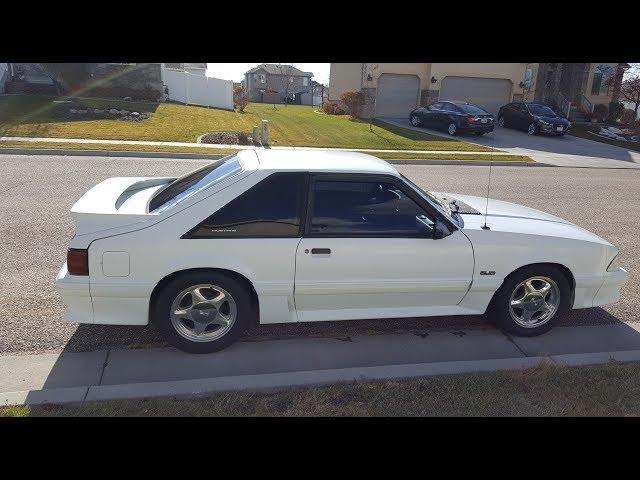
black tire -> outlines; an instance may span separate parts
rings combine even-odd
[[[518,270],[507,277],[502,285],[495,293],[487,310],[486,315],[490,321],[503,330],[514,335],[527,337],[540,335],[550,330],[557,320],[559,316],[569,310],[571,298],[571,289],[570,282],[559,268],[549,265],[532,265]],[[511,295],[518,285],[527,279],[536,276],[546,277],[554,281],[560,291],[560,302],[555,314],[545,323],[536,327],[524,327],[518,324],[511,316],[510,309]]]
[[[152,321],[166,341],[173,346],[185,352],[199,354],[211,353],[224,349],[236,341],[257,318],[257,314],[252,296],[244,285],[232,277],[216,272],[194,272],[183,274],[173,279],[162,288],[155,297],[155,304],[151,305]],[[236,318],[228,332],[218,339],[204,342],[192,341],[181,335],[173,326],[170,315],[170,310],[173,302],[179,294],[188,288],[200,284],[213,284],[224,289],[232,296],[237,308]]]
[[[447,132],[452,136],[456,136],[458,133],[458,127],[455,122],[451,122],[448,126],[447,128]]]
[[[539,130],[537,125],[535,123],[531,123],[528,127],[527,129],[527,133],[532,136],[537,134]],[[532,127],[533,125],[533,129]]]
[[[419,127],[422,126],[422,121],[419,115],[413,114],[410,117],[410,124],[415,127]],[[414,119],[416,119],[417,123],[414,123]]]
[[[505,118],[501,115],[498,117],[497,124],[498,126],[502,128],[506,128],[507,127]]]

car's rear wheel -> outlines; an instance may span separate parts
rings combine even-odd
[[[453,122],[451,122],[448,126],[447,130],[450,135],[455,136],[457,133],[457,129],[458,131],[457,125]]]
[[[497,122],[498,126],[503,127],[505,127],[505,120],[503,116],[499,116]]]
[[[415,114],[412,114],[410,117],[410,122],[412,126],[417,127],[421,125],[421,120],[419,116]]]
[[[176,348],[191,353],[211,353],[227,347],[243,334],[250,321],[256,317],[251,296],[244,285],[229,276],[214,272],[194,272],[181,275],[173,279],[158,292],[155,303],[152,307],[152,320],[166,340]]]
[[[528,129],[527,130],[529,135],[534,135],[537,133],[538,129],[536,123],[531,123],[528,127]]]
[[[522,269],[509,276],[494,296],[487,311],[489,318],[505,331],[521,336],[533,336],[542,334],[552,328],[554,321],[558,318],[558,314],[568,310],[570,306],[571,288],[568,280],[561,270],[555,267],[546,265],[532,266]]]

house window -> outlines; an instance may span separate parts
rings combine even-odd
[[[597,71],[599,72],[594,72],[593,77],[591,93],[593,95],[600,95],[600,92],[602,85],[603,76],[602,72]]]
[[[308,86],[308,81],[309,81],[308,77],[303,77],[303,81],[302,82],[303,86]]]
[[[266,83],[266,75],[264,74],[260,74],[260,83]]]
[[[292,83],[294,82],[294,78],[293,77],[289,77],[289,82]]]

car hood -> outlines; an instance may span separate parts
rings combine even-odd
[[[610,243],[585,229],[559,217],[531,208],[517,204],[490,198],[481,197],[448,193],[432,192],[447,203],[455,199],[460,207],[460,212],[464,221],[464,230],[481,230],[485,223],[485,209],[486,211],[486,223],[490,230],[496,232],[503,232],[550,236],[580,240],[609,245]]]

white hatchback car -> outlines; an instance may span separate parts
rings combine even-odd
[[[615,262],[619,251],[605,240],[560,218],[516,204],[476,197],[423,191],[386,162],[364,154],[295,150],[245,150],[178,178],[109,178],[88,191],[71,209],[77,227],[65,262],[55,282],[67,305],[66,319],[74,322],[137,325],[153,322],[171,344],[188,352],[207,353],[229,346],[254,322],[275,323],[446,315],[488,314],[502,328],[519,335],[534,335],[546,332],[563,309],[584,308],[614,302],[628,273]]]

